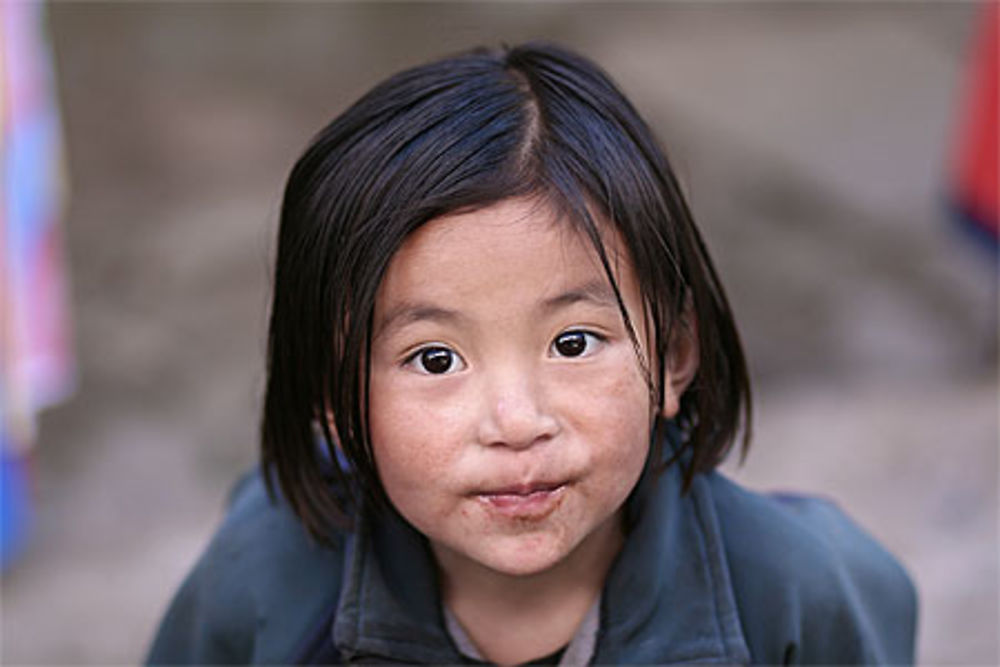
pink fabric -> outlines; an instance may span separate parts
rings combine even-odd
[[[44,7],[43,3],[0,0],[0,154],[2,181],[0,189],[0,379],[0,416],[7,446],[22,450],[33,442],[37,412],[65,398],[73,390],[75,379],[61,223],[65,188],[59,120],[53,92],[52,70],[44,31]]]

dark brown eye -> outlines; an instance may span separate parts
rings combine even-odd
[[[419,363],[423,370],[432,374],[442,374],[447,372],[452,369],[455,359],[455,355],[452,351],[445,348],[435,347],[422,350],[418,355]]]
[[[576,357],[581,355],[587,350],[588,342],[587,338],[588,334],[580,331],[570,331],[562,334],[557,337],[553,345],[555,350],[560,356],[569,357]]]

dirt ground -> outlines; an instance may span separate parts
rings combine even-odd
[[[469,46],[543,38],[579,48],[611,71],[662,137],[688,192],[733,303],[748,350],[757,391],[755,441],[745,467],[727,464],[729,472],[751,487],[806,490],[833,497],[902,559],[921,594],[919,657],[923,664],[998,664],[998,422],[996,261],[958,231],[946,208],[948,154],[978,7],[968,3],[804,4],[650,3],[621,5],[557,2],[542,4],[53,4],[50,15],[73,196],[66,220],[81,382],[75,399],[45,415],[35,458],[37,508],[31,548],[2,581],[2,660],[3,664],[132,663],[140,661],[165,604],[218,521],[228,484],[254,460],[272,250],[283,177],[312,134],[365,88],[400,67]]]

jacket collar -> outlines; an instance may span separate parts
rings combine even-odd
[[[749,654],[740,624],[715,510],[705,478],[697,476],[691,492],[681,497],[681,472],[676,464],[658,476],[648,468],[625,508],[631,529],[605,584],[594,663],[749,663]],[[375,521],[369,516],[348,541],[344,585],[333,629],[335,645],[345,659],[455,664],[463,661],[446,629],[439,594],[437,571],[425,539],[394,511],[385,511]]]
[[[627,517],[632,528],[606,582],[603,597],[602,624],[594,662],[600,664],[749,663],[749,652],[743,635],[724,553],[724,547],[708,486],[703,476],[697,476],[690,492],[681,496],[681,471],[679,465],[673,465],[661,474],[653,473],[649,465],[627,506]]]
[[[375,517],[369,515],[357,522],[357,529],[348,541],[344,585],[333,627],[334,643],[345,661],[364,661],[451,664],[461,663],[462,659],[446,631],[439,591],[437,570],[425,539],[393,510],[387,508]]]

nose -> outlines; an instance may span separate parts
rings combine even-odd
[[[502,446],[514,449],[524,449],[555,436],[559,429],[558,420],[549,409],[545,391],[538,378],[528,372],[521,372],[508,366],[488,376],[485,382],[483,407],[479,423],[479,441],[485,446]]]

